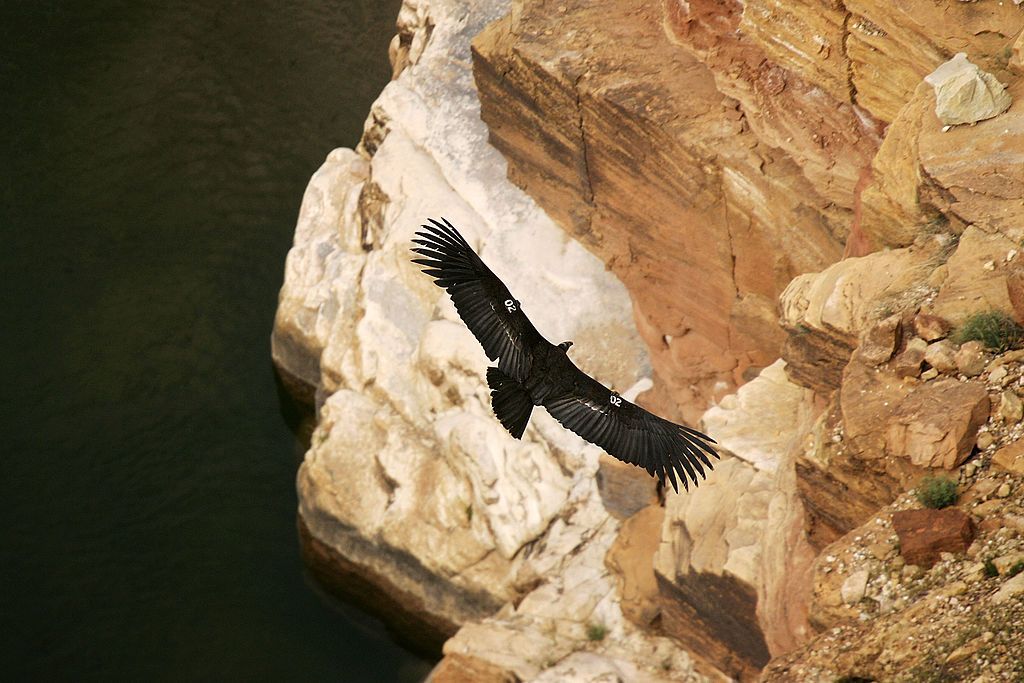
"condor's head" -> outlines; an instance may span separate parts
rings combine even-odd
[[[573,345],[573,341],[564,341],[558,345],[558,348],[562,350],[563,352],[567,352],[569,348]]]

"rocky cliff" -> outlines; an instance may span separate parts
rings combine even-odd
[[[274,361],[290,388],[318,407],[318,425],[299,475],[299,527],[309,565],[322,582],[381,614],[415,646],[444,654],[433,680],[835,680],[846,676],[869,680],[1012,680],[1023,673],[1024,464],[1021,417],[1022,358],[1012,326],[968,342],[981,313],[1024,321],[1024,80],[1020,79],[1023,12],[1014,3],[911,0],[902,3],[583,0],[483,2],[405,0],[391,52],[396,75],[372,109],[358,150],[334,150],[311,181],[303,202],[272,337]],[[723,460],[702,487],[681,496],[657,490],[644,473],[612,460],[539,414],[517,442],[490,415],[482,352],[447,300],[408,260],[409,237],[428,215],[445,215],[459,226],[551,340],[573,339],[573,360],[603,381],[668,417],[698,422],[722,445]],[[918,510],[923,477],[938,473],[955,482],[959,502],[943,510]]]

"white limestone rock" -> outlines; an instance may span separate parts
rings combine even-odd
[[[566,553],[590,536],[592,527],[573,526],[574,537],[557,550],[543,550],[559,525],[576,490],[597,497],[593,480],[599,452],[537,410],[522,441],[511,438],[492,415],[484,375],[488,360],[444,293],[410,261],[411,235],[428,216],[447,216],[512,290],[538,329],[552,341],[575,340],[571,355],[582,368],[622,391],[650,372],[645,348],[635,330],[628,293],[601,262],[552,223],[530,198],[507,181],[505,160],[488,145],[470,69],[469,40],[488,22],[506,13],[506,1],[436,0],[430,3],[406,1],[401,30],[419,36],[404,68],[374,103],[359,151],[333,150],[307,187],[289,256],[272,341],[274,360],[289,379],[315,389],[320,421],[298,476],[300,515],[311,536],[387,583],[420,599],[430,613],[459,624],[514,596],[514,583],[528,553],[533,567],[543,565],[546,552]],[[540,550],[521,552],[530,543]]]
[[[779,459],[792,445],[794,435],[793,426],[806,421],[811,410],[813,392],[790,381],[785,372],[785,361],[779,360],[762,370],[757,378],[743,386],[734,394],[724,397],[720,404],[709,409],[703,416],[703,424],[708,433],[713,434],[720,446],[760,470],[776,472]]]
[[[925,77],[925,81],[934,87],[936,98],[936,115],[944,125],[970,124],[997,116],[1008,109],[1013,100],[1003,85],[992,75],[982,70],[968,60],[966,54],[960,52]]]

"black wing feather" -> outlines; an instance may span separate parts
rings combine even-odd
[[[543,404],[550,414],[564,426],[622,461],[644,468],[664,484],[667,479],[678,492],[677,478],[687,490],[690,481],[698,485],[698,476],[705,479],[705,469],[712,470],[712,464],[705,454],[719,458],[713,447],[714,440],[698,431],[663,419],[618,396],[577,368],[573,391],[550,397]],[[619,404],[611,402],[614,395]]]
[[[448,291],[463,321],[481,344],[490,360],[499,360],[499,367],[504,373],[521,382],[527,377],[532,360],[531,350],[542,338],[521,309],[519,303],[500,280],[484,263],[452,224],[442,217],[441,221],[430,219],[412,241],[416,246],[411,250],[423,258],[414,258],[413,262],[424,267],[424,272],[435,278],[435,283]]]

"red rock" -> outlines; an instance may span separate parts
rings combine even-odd
[[[969,516],[959,509],[950,508],[939,510],[927,509],[911,510],[894,512],[892,516],[893,525],[899,539],[901,555],[907,563],[927,568],[933,565],[938,561],[941,552],[964,553],[974,537],[974,531]]]

